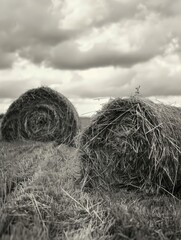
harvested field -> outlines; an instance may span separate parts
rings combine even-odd
[[[0,206],[0,239],[7,240],[34,240],[38,239],[47,240],[68,240],[96,240],[137,239],[158,240],[181,239],[181,227],[180,222],[181,212],[180,201],[172,196],[160,195],[147,195],[139,192],[122,189],[118,193],[112,192],[96,191],[89,193],[82,191],[76,181],[80,176],[80,164],[77,158],[75,158],[77,149],[63,145],[55,146],[49,143],[27,143],[17,149],[17,144],[1,142],[0,147],[3,159],[0,156],[0,162],[6,163],[7,169],[4,173],[4,183],[9,182],[16,178],[17,176],[21,177],[21,181],[16,182],[13,190],[7,194],[6,200]],[[10,156],[14,156],[16,159],[11,168],[10,164]],[[21,164],[18,165],[18,159]],[[10,178],[11,175],[15,177]]]
[[[31,179],[33,175],[36,171],[41,161],[45,159],[45,156],[51,159],[53,150],[53,144],[51,143],[47,144],[38,142],[31,142],[25,143],[19,142],[13,143],[1,142],[0,145],[0,207],[6,202],[9,196],[16,188],[18,186]]]
[[[81,129],[85,129],[90,123],[90,119],[92,118],[88,117],[80,117],[81,123]]]
[[[108,219],[109,215],[105,216],[106,212],[100,205],[101,203],[95,199],[89,199],[88,195],[81,192],[81,190],[76,187],[75,182],[78,177],[79,179],[80,169],[78,161],[75,161],[75,153],[76,149],[62,145],[54,147],[46,144],[46,148],[48,152],[45,152],[43,144],[39,149],[42,151],[38,166],[34,165],[36,170],[32,173],[31,177],[24,179],[24,182],[18,184],[13,192],[9,193],[7,200],[0,208],[0,238],[5,239],[37,239],[37,235],[41,239],[80,239],[81,233],[83,237],[82,239],[90,239],[92,228],[97,237],[101,237],[101,233],[98,232],[97,228],[93,229],[94,225],[92,221],[105,232],[102,232],[102,236],[106,235],[106,232],[112,222],[106,221],[104,223],[102,219]],[[32,153],[32,157],[36,159],[36,155]],[[97,216],[96,211],[99,211],[99,216]],[[30,161],[27,157],[26,161]]]
[[[147,192],[154,192],[158,193],[160,190],[173,193],[181,187],[181,109],[176,107],[159,104],[154,103],[146,99],[137,97],[132,97],[125,99],[119,98],[111,101],[99,111],[88,127],[81,134],[79,146],[79,155],[82,165],[82,174],[84,187],[92,188],[119,189],[123,187],[141,189]]]
[[[70,101],[66,97],[59,93],[47,87],[40,87],[42,88],[32,89],[28,91],[21,96],[15,101],[11,104],[6,114],[4,115],[1,127],[2,136],[3,140],[9,141],[22,140],[42,141],[43,142],[55,141],[59,144],[64,143],[73,146],[74,144],[74,138],[79,130],[80,128],[80,124],[78,115],[74,107]]]

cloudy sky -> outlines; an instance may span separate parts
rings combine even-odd
[[[75,105],[80,115],[90,115],[99,109],[101,105],[111,97],[134,95],[136,87],[141,86],[140,91],[142,95],[153,99],[157,99],[170,104],[181,106],[181,0],[167,0],[59,0],[0,0],[0,112],[5,112],[12,101],[31,88],[41,86],[48,86],[59,91],[69,98]]]

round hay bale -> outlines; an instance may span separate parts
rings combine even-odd
[[[159,192],[160,189],[167,191],[172,192],[181,186],[181,169],[180,165],[181,161],[181,109],[176,107],[153,103],[153,102],[143,98],[135,97],[124,99],[118,98],[111,101],[106,105],[97,114],[90,124],[81,135],[79,141],[79,156],[81,161],[81,165],[83,181],[83,185],[89,188],[94,187],[102,187],[106,189],[118,189],[122,187],[132,187],[153,192]]]
[[[3,140],[9,141],[20,140],[28,140],[39,141],[44,142],[55,141],[59,144],[63,143],[72,146],[74,145],[74,139],[80,127],[79,118],[77,113],[74,107],[70,101],[66,97],[59,93],[47,87],[39,87],[41,88],[32,89],[28,91],[21,96],[15,101],[11,104],[8,110],[3,119],[1,128],[2,132],[2,136]]]

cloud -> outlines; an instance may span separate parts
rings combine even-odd
[[[117,66],[129,68],[137,64],[146,62],[157,56],[166,54],[172,45],[172,52],[176,52],[180,48],[179,35],[170,31],[169,30],[167,21],[163,21],[159,22],[159,17],[150,17],[146,22],[138,21],[130,21],[110,26],[109,28],[101,28],[86,37],[79,39],[79,42],[72,41],[68,41],[55,46],[47,57],[46,64],[54,68],[63,69],[73,69],[71,70],[80,69],[85,70],[85,69],[102,67],[113,66]],[[173,26],[172,21],[169,26]]]
[[[0,69],[7,69],[12,67],[14,62],[16,58],[16,54],[11,53],[7,53],[3,52],[0,48]]]
[[[64,92],[70,96],[74,97],[76,96],[82,98],[116,97],[120,97],[129,96],[134,94],[137,87],[141,85],[141,94],[148,97],[151,96],[166,96],[170,95],[175,96],[181,95],[181,90],[178,86],[180,85],[181,73],[181,61],[175,54],[170,57],[165,58],[159,57],[148,63],[137,65],[130,69],[115,69],[111,68],[104,73],[104,68],[97,70],[87,70],[83,75],[80,71],[79,74],[83,77],[84,75],[84,81],[80,82],[75,82],[74,83],[72,79],[71,87],[64,88]]]
[[[83,99],[90,98],[90,99],[102,97],[119,97],[128,96],[134,94],[136,87],[141,86],[141,93],[145,96],[164,96],[171,95],[176,96],[181,95],[181,89],[179,88],[181,76],[181,59],[175,54],[171,54],[173,55],[159,56],[145,63],[140,63],[131,67],[132,68],[108,67],[92,68],[88,70],[63,71],[42,67],[40,68],[35,65],[33,65],[26,63],[14,66],[14,67],[10,75],[9,71],[2,71],[0,77],[0,98],[17,98],[21,94],[31,88],[37,87],[42,85],[51,87],[54,89],[71,98],[79,98]]]
[[[164,17],[171,17],[175,16],[180,15],[181,3],[179,0],[174,1],[172,2],[168,0],[148,0],[150,1],[142,2],[143,6],[145,6],[148,12],[149,11],[154,11],[158,13]]]
[[[130,67],[138,63],[144,62],[149,60],[156,55],[155,53],[150,51],[144,52],[140,49],[131,52],[123,52],[115,49],[111,46],[106,48],[104,44],[95,45],[91,50],[86,51],[82,51],[77,48],[73,43],[63,44],[53,50],[50,57],[47,61],[47,65],[54,67],[52,68],[67,69],[85,69],[110,66],[115,66]]]
[[[179,13],[180,2],[177,0],[172,4],[167,0],[162,1],[150,0],[146,1],[140,0],[95,0],[93,5],[91,0],[74,0],[54,1],[58,4],[53,4],[48,0],[33,1],[23,0],[0,0],[0,51],[3,57],[0,61],[0,68],[11,68],[17,60],[17,56],[28,60],[35,64],[40,65],[46,64],[53,68],[74,70],[79,69],[86,70],[84,69],[112,66],[131,67],[136,64],[146,62],[159,55],[164,53],[173,39],[178,39],[178,49],[180,46],[181,30],[179,24],[181,18]]]
[[[144,96],[149,97],[154,96],[159,99],[164,100],[165,103],[177,101],[181,102],[179,97],[181,94],[180,84],[181,74],[181,59],[175,54],[162,57],[160,56],[153,59],[148,62],[135,65],[131,68],[116,68],[112,67],[102,68],[95,68],[83,71],[79,70],[73,71],[61,71],[49,68],[40,67],[26,63],[15,66],[14,67],[10,74],[8,70],[4,71],[1,71],[0,78],[0,110],[7,108],[9,102],[1,102],[5,99],[9,99],[13,100],[29,89],[44,85],[48,86],[60,92],[70,99],[76,106],[81,114],[88,112],[93,112],[101,108],[100,103],[107,101],[108,98],[113,97],[121,97],[133,95],[135,92],[136,87],[141,86],[140,92]],[[173,96],[169,98],[168,96]]]
[[[56,70],[49,68],[45,68],[42,66],[40,67],[27,61],[19,59],[19,62],[16,62],[11,70],[7,69],[0,70],[0,99],[9,98],[13,99],[17,98],[22,94],[28,90],[32,88],[34,88],[42,86],[46,86],[53,87],[53,88],[58,85],[61,89],[62,84],[67,84],[68,80],[72,78],[72,73],[68,71],[62,71]],[[77,82],[78,80],[78,75],[77,77]],[[76,77],[76,73],[74,76]],[[62,92],[62,90],[59,91]]]
[[[10,80],[10,79],[7,81],[0,81],[1,88],[0,89],[0,99],[9,98],[13,99],[17,98],[22,94],[28,90],[32,88],[37,87],[40,85],[38,81],[34,82],[34,81],[14,80]]]
[[[61,9],[58,11],[53,10],[53,6],[49,0],[32,1],[24,0],[0,0],[0,51],[4,53],[4,56],[6,60],[4,63],[0,61],[0,65],[3,69],[3,66],[11,66],[13,61],[15,62],[16,59],[9,59],[9,54],[18,54],[38,63],[43,61],[45,57],[45,52],[50,50],[52,46],[53,46],[74,37],[79,33],[79,29],[60,29],[59,24],[61,17]],[[38,59],[31,57],[31,52],[33,56],[33,54],[37,48],[40,52],[41,47],[41,52]]]
[[[74,27],[78,25],[83,28],[92,27],[99,27],[108,25],[121,20],[137,18],[144,18],[139,13],[143,10],[138,6],[144,1],[138,0],[129,0],[125,1],[115,0],[94,0],[94,4],[92,4],[92,0],[82,1],[84,0],[77,0],[71,1],[67,0],[64,6],[63,11],[63,15],[64,17],[62,21],[62,25],[68,27]]]
[[[3,113],[5,113],[10,105],[13,101],[13,99],[1,99],[0,97],[0,114]]]

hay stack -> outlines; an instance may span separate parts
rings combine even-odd
[[[47,87],[39,87],[41,88],[32,89],[28,91],[21,96],[15,101],[11,105],[8,110],[3,119],[1,128],[2,132],[2,136],[3,140],[11,141],[14,140],[29,140],[46,142],[51,141],[55,141],[59,143],[64,143],[69,145],[73,145],[74,138],[78,131],[80,126],[79,122],[79,118],[77,113],[74,107],[68,99],[59,93]]]
[[[88,187],[120,188],[121,187],[134,187],[148,191],[152,191],[157,192],[161,189],[172,192],[180,187],[181,183],[181,109],[171,106],[160,104],[156,104],[146,99],[136,97],[132,97],[127,99],[121,99],[119,98],[109,102],[95,117],[89,127],[85,129],[80,138],[79,149],[80,158],[82,165],[83,183]]]

